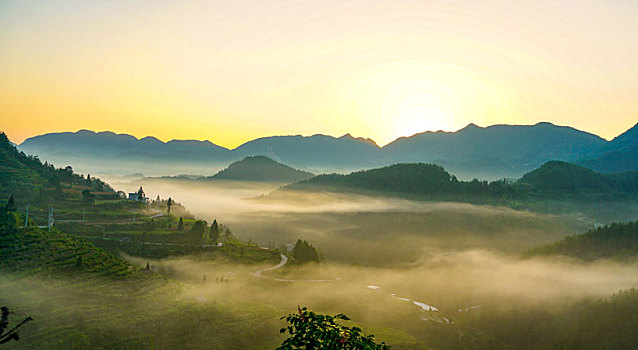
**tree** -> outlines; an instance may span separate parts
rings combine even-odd
[[[8,318],[11,313],[8,308],[3,306],[0,309],[1,314],[0,319],[0,344],[3,344],[13,340],[14,341],[19,341],[19,336],[18,329],[26,323],[34,320],[30,316],[26,318],[16,326],[9,330],[5,331],[9,326],[9,322]]]
[[[212,242],[217,242],[219,238],[219,228],[216,220],[215,218],[210,228],[209,235],[210,240],[214,241]]]
[[[91,186],[92,184],[92,180],[89,173],[88,175],[87,173],[86,184],[87,186]]]
[[[171,197],[169,197],[167,201],[167,214],[171,215],[170,214],[171,207],[173,204]],[[180,217],[180,221],[181,223],[181,219]]]
[[[315,248],[311,244],[304,240],[299,239],[296,243],[293,249],[292,254],[296,262],[301,264],[311,262],[319,262],[319,257],[317,252]]]
[[[359,327],[349,327],[338,324],[337,320],[350,320],[347,316],[340,314],[332,316],[327,315],[317,314],[305,308],[298,308],[298,313],[288,315],[281,318],[286,320],[290,325],[280,330],[280,333],[289,333],[290,337],[284,340],[282,344],[277,350],[310,349],[322,349],[383,350],[391,348],[383,342],[376,344],[373,335],[364,335]]]
[[[177,229],[181,232],[184,228],[183,219],[184,218],[180,217]]]
[[[204,234],[206,233],[207,225],[206,221],[202,220],[197,220],[192,226],[190,231],[192,235],[194,241],[198,241],[204,238]]]
[[[141,185],[137,192],[138,200],[140,201],[144,201],[145,195],[145,191],[144,193],[143,189]]]
[[[86,189],[81,192],[82,196],[85,201],[91,201],[93,200],[95,196],[89,191],[91,190]]]
[[[6,211],[11,212],[13,212],[17,210],[17,208],[14,197],[12,194],[9,198],[7,203],[5,207]]]

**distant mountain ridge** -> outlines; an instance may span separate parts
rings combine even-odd
[[[497,125],[482,127],[471,124],[457,132],[426,132],[400,138],[383,147],[379,147],[373,140],[346,135],[335,137],[320,134],[309,136],[296,135],[263,137],[247,142],[232,150],[214,144],[208,141],[178,140],[163,142],[153,137],[138,139],[130,135],[82,130],[77,132],[46,134],[27,139],[18,147],[27,153],[56,161],[82,162],[85,157],[95,159],[145,161],[159,163],[170,161],[174,164],[195,164],[202,166],[215,162],[226,163],[239,160],[249,156],[265,156],[294,167],[319,172],[345,172],[404,162],[423,162],[439,164],[463,178],[491,178],[518,177],[551,160],[574,162],[604,172],[615,171],[638,170],[638,124],[612,141],[607,141],[595,135],[569,127],[544,122],[533,125]]]
[[[580,164],[592,169],[605,172],[615,172],[631,170],[638,170],[638,123],[631,128],[611,141],[606,144],[598,156],[591,159],[581,161]]]

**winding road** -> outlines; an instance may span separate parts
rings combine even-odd
[[[281,261],[276,265],[271,267],[256,271],[251,274],[257,277],[263,278],[280,282],[297,283],[304,283],[302,282],[311,283],[316,283],[333,282],[340,281],[340,278],[330,279],[321,279],[307,280],[287,279],[271,277],[262,275],[265,272],[272,271],[280,268],[284,266],[289,260],[287,256],[281,253]]]

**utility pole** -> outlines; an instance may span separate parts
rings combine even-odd
[[[25,228],[29,227],[28,226],[28,221],[29,211],[29,207],[27,204],[26,209],[26,213],[25,224]]]
[[[52,223],[53,217],[53,209],[51,206],[49,210],[48,221],[48,230],[51,230]]]

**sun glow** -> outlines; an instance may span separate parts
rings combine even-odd
[[[411,94],[397,105],[392,117],[393,123],[393,133],[396,137],[407,136],[426,131],[448,130],[451,117],[451,113],[437,98],[428,94]]]

